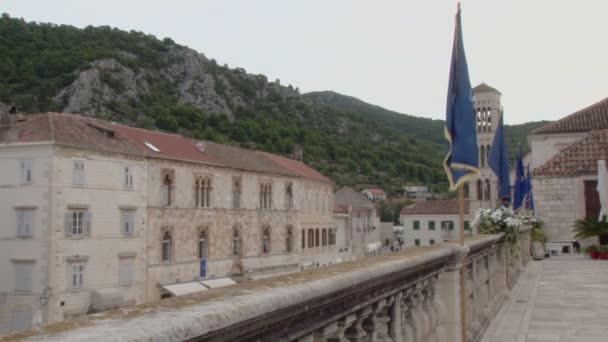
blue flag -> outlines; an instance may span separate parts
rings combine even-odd
[[[524,204],[525,197],[526,193],[526,183],[521,152],[521,148],[518,148],[517,156],[516,161],[516,171],[514,184],[513,203],[513,210],[516,211],[520,209]]]
[[[511,203],[509,165],[507,149],[504,139],[503,116],[501,115],[490,152],[488,159],[488,164],[496,175],[498,179],[498,197],[504,207],[509,207]]]
[[[448,141],[448,151],[443,163],[450,185],[450,190],[455,190],[469,180],[479,175],[478,160],[479,155],[476,132],[476,117],[472,100],[472,91],[470,83],[462,36],[460,7],[459,5],[456,17],[456,22],[449,81],[447,99],[445,137]]]
[[[526,190],[527,194],[526,199],[526,209],[527,209],[531,210],[534,215],[535,211],[534,202],[533,196],[531,179],[531,175],[530,171],[529,164],[527,165],[526,178]]]

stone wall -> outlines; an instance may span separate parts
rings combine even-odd
[[[166,300],[154,305],[109,311],[92,317],[85,317],[8,337],[36,341],[54,339],[68,342],[81,340],[98,341],[117,339],[135,341],[230,341],[235,340],[258,341],[419,341],[446,342],[459,341],[462,334],[460,283],[461,261],[465,265],[467,281],[467,341],[477,341],[508,291],[505,247],[499,235],[489,236],[477,236],[467,240],[465,247],[447,244],[428,247],[420,247],[320,269],[239,284],[184,297]],[[520,255],[516,257],[523,266],[527,258]],[[523,254],[527,253],[527,249],[519,249]]]

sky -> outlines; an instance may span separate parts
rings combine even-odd
[[[185,1],[131,0],[2,0],[0,11],[25,20],[73,25],[78,27],[106,25],[126,30],[138,30],[161,38],[170,37],[177,43],[188,46],[223,64],[246,69],[249,73],[264,74],[271,80],[280,79],[283,85],[291,84],[302,92],[332,90],[399,112],[439,119],[445,118],[445,101],[457,2],[453,0],[214,0]],[[463,36],[472,85],[484,82],[501,91],[506,124],[557,119],[608,97],[608,21],[604,18],[608,10],[608,0],[462,0]]]

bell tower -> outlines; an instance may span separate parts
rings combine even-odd
[[[496,89],[484,83],[473,88],[474,100],[474,108],[476,115],[477,141],[479,152],[479,165],[481,173],[480,177],[469,182],[468,198],[470,201],[470,214],[472,215],[478,208],[494,208],[497,204],[498,193],[497,192],[497,177],[488,165],[488,159],[496,130],[500,119],[503,114],[501,103],[501,93]]]

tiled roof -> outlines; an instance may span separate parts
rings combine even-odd
[[[533,175],[544,176],[562,176],[591,175],[597,173],[597,160],[608,158],[608,130],[603,130],[599,131],[594,131],[585,136],[563,150],[544,164],[533,171]]]
[[[371,193],[376,194],[385,194],[385,191],[381,189],[377,188],[367,188],[369,189],[364,189]]]
[[[567,116],[557,121],[548,124],[533,130],[531,134],[548,134],[563,133],[586,132],[594,130],[608,129],[608,97],[594,104]]]
[[[325,182],[332,182],[328,178],[301,162],[268,153],[186,138],[176,134],[167,133],[126,126],[88,117],[62,113],[29,114],[24,121],[16,123],[8,132],[8,143],[50,142],[78,148],[166,159],[196,162],[244,170],[285,175],[295,177],[300,177]],[[145,143],[151,144],[157,151],[149,147]]]
[[[345,205],[350,205],[354,207],[363,207],[370,208],[375,207],[374,202],[370,201],[368,197],[349,187],[343,187],[334,193],[334,204]]]
[[[476,93],[497,92],[495,93],[501,94],[498,90],[484,83],[482,83],[473,88],[473,92]]]
[[[452,214],[459,214],[458,200],[427,200],[425,201],[420,201],[409,207],[402,208],[401,213],[403,215],[429,215]],[[465,200],[464,205],[464,213],[468,215],[469,209],[469,202]]]
[[[347,213],[349,212],[348,205],[344,205],[336,204],[334,202],[333,211],[335,213],[349,214]]]

